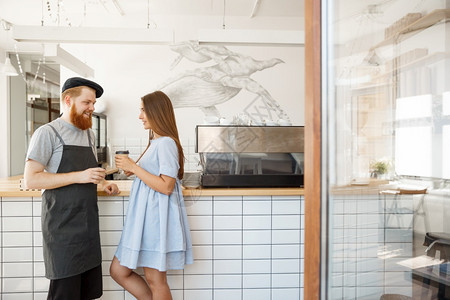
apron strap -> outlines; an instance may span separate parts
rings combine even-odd
[[[61,136],[57,131],[52,125],[48,124],[49,127],[54,131],[56,135],[59,139],[62,145],[66,145],[65,144]],[[89,130],[86,130],[87,135],[89,143],[89,145],[92,149],[93,147],[93,146],[90,133]]]
[[[88,130],[86,130],[88,138],[90,148],[91,147],[92,148],[93,147],[91,139],[90,131]]]
[[[49,127],[54,131],[56,135],[59,139],[62,145],[66,145],[65,144],[62,138],[55,128],[51,125],[48,124]]]

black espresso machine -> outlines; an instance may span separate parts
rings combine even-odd
[[[198,125],[196,129],[196,151],[199,155],[202,168],[202,177],[201,181],[203,187],[303,187],[304,155],[304,126],[232,126]]]

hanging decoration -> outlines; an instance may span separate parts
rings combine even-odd
[[[19,69],[19,72],[24,81],[27,83],[27,81],[24,74],[20,60],[19,54],[18,53],[17,46],[18,45],[14,44],[15,53]]]
[[[31,84],[31,88],[33,88],[37,79],[39,71],[41,64],[41,59],[39,59],[37,68],[35,74],[33,81]]]
[[[150,29],[151,22],[152,24],[152,29],[156,29],[157,27],[156,21],[155,23],[154,21],[150,19],[150,0],[148,0],[147,3],[147,29]]]
[[[67,26],[72,26],[72,24],[67,15],[65,10],[64,1],[62,0],[56,0],[57,2],[56,6],[57,6],[56,12],[54,9],[53,10],[50,0],[46,0],[47,8],[47,12],[49,17],[52,22],[52,23],[56,23],[59,27],[60,25],[61,16],[65,16],[64,20]],[[41,25],[43,26],[44,22],[44,19],[42,15]]]

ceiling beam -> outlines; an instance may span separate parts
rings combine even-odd
[[[281,45],[304,46],[304,31],[282,30],[241,30],[219,29],[200,29],[198,32],[198,37],[199,43],[222,44],[235,44],[258,45]]]
[[[71,70],[84,77],[94,78],[95,73],[94,69],[93,69],[83,62],[62,48],[58,45],[54,44],[44,44],[44,56],[47,62],[48,61],[54,62],[67,68]]]
[[[173,40],[173,30],[165,29],[129,28],[113,28],[91,27],[73,27],[51,26],[29,26],[13,25],[12,29],[13,31],[12,38],[19,42],[57,43],[76,43],[99,44],[164,44],[162,45],[170,44]]]

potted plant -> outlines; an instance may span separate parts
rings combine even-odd
[[[370,164],[371,177],[374,178],[379,178],[380,176],[388,173],[390,166],[390,162],[386,160],[378,160],[371,163]]]

